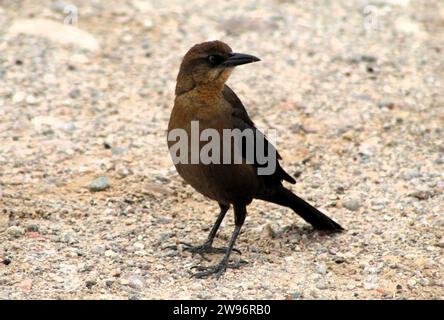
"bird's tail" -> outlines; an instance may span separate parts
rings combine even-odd
[[[297,196],[289,190],[283,187],[276,192],[271,196],[267,196],[264,200],[268,201],[291,208],[296,213],[309,223],[316,229],[321,230],[327,230],[335,232],[339,232],[344,229],[337,223],[305,201]]]

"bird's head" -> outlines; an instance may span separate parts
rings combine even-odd
[[[176,90],[176,95],[183,94],[197,87],[217,89],[221,89],[231,73],[234,67],[253,62],[260,61],[260,59],[254,56],[248,54],[234,53],[228,45],[221,41],[215,41],[203,42],[192,47],[185,55],[182,61],[177,79]]]

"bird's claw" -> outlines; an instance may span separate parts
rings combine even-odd
[[[194,246],[188,243],[182,242],[180,243],[185,246],[183,249],[184,250],[192,253],[196,253],[201,255],[202,257],[204,253],[213,254],[218,254],[222,253],[224,254],[230,249],[227,247],[214,247],[211,245],[207,243],[201,244],[203,245]],[[233,248],[232,251],[242,254],[240,250]]]
[[[219,279],[221,275],[225,272],[227,268],[234,269],[238,269],[241,265],[249,263],[246,261],[242,259],[235,263],[229,263],[223,260],[219,264],[212,266],[202,266],[198,265],[191,267],[191,270],[195,269],[200,272],[193,273],[192,272],[191,277],[193,277],[201,279],[206,278],[212,275],[216,275],[216,279]]]

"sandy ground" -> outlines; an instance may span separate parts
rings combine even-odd
[[[150,299],[157,298],[228,299],[409,299],[444,298],[444,5],[442,1],[397,0],[351,1],[171,1],[74,1],[70,2],[44,1],[1,1],[0,13],[0,299]],[[348,230],[336,237],[317,233],[288,209],[257,201],[253,203],[237,245],[248,264],[237,270],[229,270],[219,281],[190,279],[189,268],[198,263],[212,263],[183,251],[180,240],[198,244],[204,240],[218,212],[217,205],[190,189],[175,172],[167,152],[165,132],[174,97],[175,79],[182,56],[193,44],[210,39],[222,39],[236,51],[258,55],[263,61],[237,69],[229,83],[240,96],[259,129],[276,129],[284,167],[299,178],[292,190],[326,212]],[[231,210],[217,237],[217,245],[226,245],[234,224]],[[103,191],[91,192],[88,187],[95,178],[107,176],[110,187]],[[208,256],[214,264],[222,256]],[[76,29],[65,24],[78,23]]]

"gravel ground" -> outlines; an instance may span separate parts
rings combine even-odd
[[[233,1],[72,1],[71,14],[64,13],[67,3],[45,0],[29,1],[2,1],[0,9],[0,247],[0,299],[150,299],[157,298],[228,299],[414,299],[444,299],[444,59],[444,3],[439,0],[272,1],[264,0]],[[288,209],[256,201],[249,207],[249,214],[237,245],[248,264],[237,270],[230,270],[218,281],[189,279],[189,267],[207,261],[183,251],[180,241],[199,243],[204,240],[219,208],[184,184],[174,169],[168,155],[165,132],[174,97],[175,79],[181,58],[191,45],[209,39],[220,39],[230,44],[234,50],[258,55],[263,61],[238,69],[229,82],[242,99],[259,128],[278,130],[277,146],[284,159],[283,166],[299,178],[292,190],[330,214],[348,230],[334,237],[317,233]],[[218,246],[227,242],[234,224],[231,211],[216,240]],[[216,255],[207,257],[214,262],[222,257]],[[77,22],[78,29],[63,24]]]

